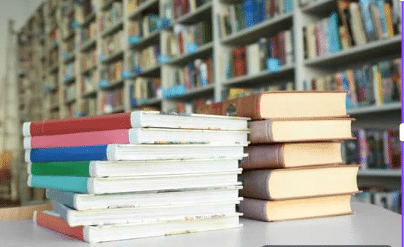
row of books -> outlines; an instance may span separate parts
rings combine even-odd
[[[205,105],[211,104],[213,101],[213,99],[199,98],[200,99],[195,99],[191,101],[187,102],[183,102],[177,103],[177,104],[174,109],[170,110],[173,112],[175,112],[179,114],[188,114],[197,113],[199,108]]]
[[[349,92],[347,99],[347,107],[351,108],[370,105],[378,105],[378,106],[394,102],[400,102],[402,89],[401,80],[402,76],[401,67],[401,58],[398,58],[390,60],[385,60],[375,63],[362,65],[362,66],[342,71],[320,78],[305,81],[305,90],[345,90]]]
[[[214,77],[213,72],[213,66],[212,56],[204,59],[197,59],[194,61],[187,64],[186,66],[177,68],[173,68],[168,72],[170,73],[169,77],[169,81],[167,85],[177,86],[180,85],[184,85],[186,90],[190,90],[207,87],[209,85],[213,84]]]
[[[70,84],[72,85],[65,86],[64,91],[65,89],[65,95],[64,95],[65,97],[64,98],[66,103],[70,102],[75,99],[76,99],[76,85],[74,84]]]
[[[121,22],[122,21],[123,15],[123,9],[122,2],[118,1],[114,1],[109,9],[103,12],[101,19],[100,27],[101,31],[103,31],[107,30],[112,27],[117,23]]]
[[[70,54],[75,51],[76,47],[76,43],[74,38],[72,38],[70,39],[65,42],[64,43],[64,51],[65,51],[64,53]]]
[[[104,66],[102,70],[101,71],[101,78],[102,80],[106,80],[109,82],[107,83],[112,83],[122,79],[122,73],[124,69],[124,67],[123,60],[117,60],[119,61],[115,61]]]
[[[76,16],[76,18],[79,23],[83,23],[85,21],[86,17],[92,14],[95,14],[100,7],[98,3],[98,1],[92,0],[87,0],[85,1],[81,1],[78,8],[76,9],[78,10]]]
[[[149,0],[128,0],[128,5],[127,7],[129,12],[133,11],[134,10],[144,3],[148,1]]]
[[[87,98],[82,100],[80,107],[80,112],[82,116],[93,116],[97,115],[97,100],[94,96],[94,98]]]
[[[148,102],[148,100],[153,99],[161,98],[161,82],[160,78],[149,78],[137,77],[132,85],[130,85],[130,92],[131,106],[134,107],[144,104]]]
[[[264,21],[285,14],[290,14],[293,10],[293,0],[243,0],[242,3],[227,5],[222,6],[218,14],[219,24],[219,34],[223,37],[228,35],[233,34],[243,29],[251,27],[260,23]]]
[[[129,27],[129,36],[134,36],[136,39],[134,43],[138,42],[143,38],[145,38],[158,29],[158,24],[159,16],[151,13],[144,16],[139,19],[134,20],[130,22]]]
[[[244,97],[254,94],[257,94],[265,92],[278,91],[290,91],[294,90],[294,83],[292,80],[291,82],[279,83],[275,85],[269,85],[250,88],[230,88],[227,90],[226,97],[227,100],[232,99]]]
[[[77,23],[75,20],[75,13],[73,12],[67,12],[62,18],[60,25],[61,34],[63,38],[66,38],[71,35],[72,32],[74,32],[74,29],[78,27]],[[74,4],[71,4],[71,9],[72,7],[74,11]],[[70,8],[70,4],[68,4],[67,4],[69,7]]]
[[[167,8],[170,8],[170,12],[172,12],[172,19],[176,20],[177,19],[189,13],[196,11],[196,9],[211,1],[212,0],[173,0],[171,1],[166,1],[171,5]]]
[[[56,73],[54,74],[49,74],[47,77],[46,75],[45,84],[44,90],[48,92],[53,90],[57,88],[58,86],[58,74]]]
[[[86,71],[91,68],[92,68],[96,65],[98,60],[97,51],[96,49],[92,49],[92,50],[87,51],[81,55],[80,63],[81,71]]]
[[[212,42],[212,27],[210,22],[202,21],[194,24],[186,25],[175,24],[173,28],[173,32],[165,32],[162,37],[163,43],[162,53],[166,55],[171,59],[179,56],[185,54],[191,54],[196,52],[199,47],[205,44]]]
[[[80,30],[79,43],[82,45],[91,40],[96,39],[97,33],[97,22],[91,22],[90,24]]]
[[[325,55],[347,49],[353,46],[359,46],[373,41],[391,38],[401,33],[400,22],[395,20],[400,19],[400,13],[396,16],[400,8],[398,1],[382,0],[373,0],[347,1],[337,0],[339,14],[333,12],[329,18],[325,18],[318,22],[310,24],[305,27],[306,58],[312,58]]]
[[[101,96],[99,109],[102,114],[109,114],[113,113],[117,111],[122,112],[124,111],[123,106],[124,106],[123,99],[124,101],[123,88],[119,88],[109,91],[103,92]]]
[[[97,89],[97,85],[99,81],[99,77],[97,71],[93,71],[89,73],[82,76],[81,79],[81,88],[80,86],[81,92],[79,93],[84,94],[92,92],[93,92]]]
[[[160,64],[160,45],[152,45],[148,47],[141,50],[139,50],[133,51],[131,61],[134,72],[136,74],[143,72],[147,70],[155,67]]]
[[[76,63],[72,62],[67,64],[66,65],[64,68],[64,81],[65,83],[69,82],[73,79],[74,79],[76,75],[75,72],[75,64]]]
[[[235,48],[224,54],[225,72],[225,78],[229,79],[229,78],[255,74],[261,71],[266,70],[276,72],[280,69],[281,66],[294,64],[293,40],[292,33],[290,30],[286,30],[280,32],[273,37],[267,39],[262,37],[257,43],[255,43]]]
[[[102,52],[104,56],[106,56],[111,55],[115,53],[123,50],[123,31],[121,30],[112,35],[108,36],[103,40],[102,47]]]
[[[401,144],[398,131],[390,129],[359,129],[353,132],[356,140],[346,142],[344,148],[344,156],[347,164],[357,164],[361,165],[362,169],[401,169],[401,157],[402,155]]]
[[[402,192],[393,190],[394,191],[385,190],[377,187],[375,188],[363,188],[362,191],[364,192],[354,195],[351,201],[357,202],[373,204],[390,210],[397,213],[402,213]]]

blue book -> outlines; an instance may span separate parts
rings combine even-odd
[[[369,41],[373,41],[377,39],[376,36],[375,29],[372,20],[372,16],[370,10],[371,0],[360,0],[359,5],[360,3],[360,8],[362,15],[362,19],[364,22],[364,27],[367,38]]]
[[[292,12],[293,10],[293,4],[292,0],[284,0],[284,14],[288,14]]]
[[[381,0],[374,0],[374,4],[376,4],[379,9],[380,18],[382,26],[383,33],[383,37],[386,38],[388,38],[388,34],[386,18],[384,10],[384,5],[385,1]]]
[[[243,144],[237,145],[220,144],[216,145],[208,144],[178,144],[172,143],[176,145],[136,144],[116,144],[93,146],[72,147],[64,148],[53,148],[26,150],[25,157],[25,162],[46,162],[69,161],[99,161],[106,160],[110,161],[129,160],[135,161],[144,160],[169,159],[191,159],[195,158],[242,157],[243,155]]]
[[[350,89],[348,80],[346,76],[346,74],[345,72],[341,72],[342,86],[344,91],[350,92]],[[350,93],[348,93],[346,99],[346,105],[348,109],[352,108],[351,96]]]
[[[327,31],[330,47],[330,52],[333,53],[338,52],[341,50],[341,46],[340,41],[338,27],[338,17],[337,13],[333,12],[330,16],[330,17],[328,21],[328,27]]]
[[[245,22],[244,20],[245,26],[245,28],[248,28],[254,25],[254,0],[244,0],[243,4],[244,14]]]

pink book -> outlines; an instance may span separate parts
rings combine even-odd
[[[63,147],[74,147],[100,145],[117,144],[154,144],[189,143],[193,142],[204,143],[212,143],[243,144],[247,143],[247,135],[248,131],[232,131],[210,130],[173,129],[165,128],[133,128],[129,129],[124,129],[100,131],[66,134],[58,135],[42,136],[24,137],[24,149],[31,149],[52,148]]]

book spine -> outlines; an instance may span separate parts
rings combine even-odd
[[[120,113],[122,114],[117,114],[105,116],[95,116],[73,119],[52,120],[48,121],[44,121],[32,122],[30,125],[30,132],[31,136],[57,135],[75,133],[96,131],[100,131],[118,129],[127,129],[131,127],[130,118],[130,113]]]
[[[273,142],[272,127],[272,121],[268,120],[264,120],[262,121],[253,121],[249,123],[249,127],[251,131],[250,133],[249,140],[252,143],[269,143]]]
[[[84,232],[84,226],[82,226],[70,227],[67,222],[63,219],[50,214],[49,214],[42,212],[37,212],[35,213],[34,214],[34,222],[39,225],[48,229],[76,238],[84,241],[83,230]]]
[[[80,161],[103,160],[107,160],[107,149],[108,145],[101,145],[99,146],[88,146],[80,147],[58,148],[37,149],[31,150],[26,150],[26,162],[42,162],[65,161]]]
[[[86,177],[90,177],[90,161],[78,161],[74,162],[39,162],[30,164],[30,169],[28,173],[33,175],[50,176],[65,176]]]
[[[38,188],[47,188],[60,190],[64,191],[68,191],[82,193],[89,193],[87,186],[88,182],[88,178],[83,177],[51,176],[42,176],[30,175],[28,178],[28,186]]]
[[[284,167],[283,150],[283,145],[272,145],[268,146],[250,146],[245,149],[245,153],[249,155],[240,163],[240,167],[246,170],[252,169],[275,168],[280,168]]]
[[[46,192],[46,198],[57,202],[64,205],[69,206],[67,207],[78,209],[76,201],[77,197],[77,194],[75,193],[69,192],[65,192],[58,190],[51,189],[47,189]]]
[[[261,170],[258,172],[253,171],[247,172],[249,171],[245,172],[239,176],[242,182],[243,186],[243,187],[240,191],[240,196],[249,198],[253,198],[265,200],[270,200],[272,199],[268,187],[269,183],[268,182],[269,178],[271,175],[271,170]]]
[[[31,149],[49,148],[62,147],[70,147],[89,146],[96,145],[119,144],[129,144],[129,129],[123,129],[121,130],[117,130],[99,131],[78,133],[58,135],[46,136],[35,136],[31,138]]]
[[[266,204],[267,202],[263,200],[258,200],[247,198],[243,198],[245,199],[240,202],[239,209],[241,214],[242,213],[244,217],[257,220],[265,221],[269,221],[269,218],[267,217]]]

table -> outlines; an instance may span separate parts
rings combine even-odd
[[[374,205],[358,203],[352,203],[352,208],[358,213],[351,215],[294,221],[274,222],[270,223],[245,219],[241,219],[243,227],[239,228],[190,234],[162,237],[145,238],[132,240],[110,242],[92,245],[99,245],[103,247],[139,246],[190,246],[194,247],[203,246],[237,247],[242,246],[285,245],[356,245],[389,245],[393,247],[401,247],[401,215]],[[59,247],[70,247],[89,246],[89,244],[34,225],[32,221],[0,222],[0,246]]]

